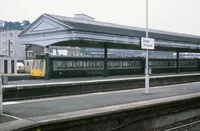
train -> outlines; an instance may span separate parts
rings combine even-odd
[[[71,77],[80,77],[93,76],[104,75],[104,58],[102,57],[79,57],[71,56],[73,57],[67,56],[49,56],[50,58],[49,66],[52,78]],[[107,58],[107,74],[110,75],[123,75],[140,74],[144,74],[145,64],[145,59],[141,57],[109,57],[111,58]],[[150,58],[149,61],[150,73],[172,73],[177,71],[177,61],[176,59],[172,59]],[[27,62],[30,64],[25,64],[25,69],[30,72],[31,76],[36,77],[45,77],[46,71],[46,64],[45,56],[38,56],[40,57],[36,57],[34,60]],[[198,59],[180,59],[178,65],[179,63],[179,68],[180,72],[191,71],[199,71],[200,67],[200,60]]]

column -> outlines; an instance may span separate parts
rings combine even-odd
[[[45,71],[45,80],[49,80],[51,78],[50,65],[50,61],[49,54],[47,52],[45,55],[46,66]]]
[[[195,59],[197,60],[197,65],[198,63],[197,67],[197,71],[200,71],[200,62],[199,58]]]
[[[17,59],[15,57],[14,62],[14,73],[17,74]]]
[[[104,76],[107,77],[108,75],[107,62],[107,45],[108,44],[104,43]]]
[[[9,57],[8,62],[8,74],[11,74],[11,59]]]
[[[3,59],[0,59],[0,74],[3,74],[4,72],[4,63]]]
[[[176,58],[177,56],[176,61],[176,73],[179,73],[180,72],[179,59],[179,51],[177,51],[177,53]]]

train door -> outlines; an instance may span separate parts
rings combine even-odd
[[[7,74],[8,72],[8,61],[6,60],[4,60],[4,73]]]
[[[11,60],[11,73],[14,73],[15,69],[14,70],[15,67],[14,60]]]

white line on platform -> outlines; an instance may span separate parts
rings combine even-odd
[[[143,88],[138,88],[140,89],[136,89],[122,90],[117,91],[101,92],[94,93],[82,94],[78,95],[66,96],[62,96],[47,98],[36,99],[30,100],[17,101],[3,102],[3,105],[7,105],[20,104],[26,103],[37,102],[47,101],[56,100],[69,98],[73,98],[84,97],[88,96],[103,95],[109,94],[120,93],[134,91],[141,91],[145,89]],[[166,88],[170,88],[168,87],[172,88],[178,86],[182,86],[196,84],[200,84],[200,82],[192,82],[194,83],[189,83],[179,84],[173,85],[159,86],[151,88],[151,89]]]
[[[22,120],[22,118],[16,117],[11,115],[5,114],[2,115],[13,118],[18,120]]]
[[[3,102],[3,105],[7,105],[18,104],[18,102],[16,101],[10,101],[8,102]]]

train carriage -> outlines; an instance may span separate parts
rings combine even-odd
[[[56,56],[49,56],[49,65],[52,78],[69,77],[79,77],[90,76],[95,75],[95,76],[104,74],[104,58],[102,57],[88,57]],[[108,75],[118,75],[139,74],[144,74],[145,60],[144,58],[136,57],[109,57],[107,60],[107,67]],[[154,59],[150,58],[149,61],[149,66],[151,70],[152,73],[163,73],[176,72],[177,68],[177,63],[176,59],[158,59],[154,58]],[[31,76],[44,77],[45,77],[46,69],[46,64],[47,64],[44,56],[37,56],[33,61],[33,62],[31,70]],[[198,59],[180,59],[179,62],[180,71],[195,71],[199,70],[199,64]]]

